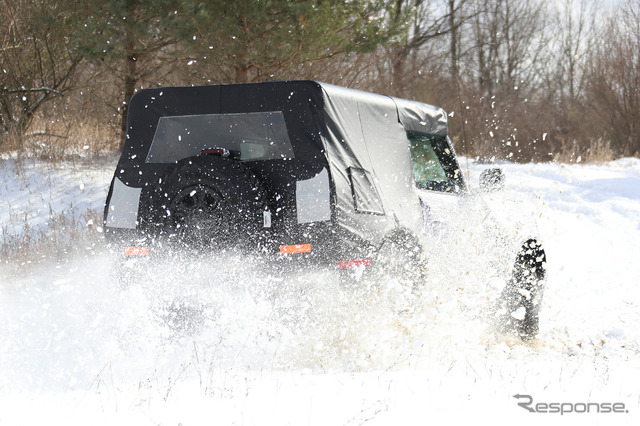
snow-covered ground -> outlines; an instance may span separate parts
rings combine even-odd
[[[535,213],[548,258],[548,282],[542,308],[539,338],[529,343],[494,335],[484,321],[463,308],[475,282],[454,274],[426,289],[418,300],[394,291],[399,281],[391,279],[383,289],[345,287],[330,273],[307,273],[287,278],[268,275],[251,259],[232,258],[166,262],[147,277],[123,289],[116,284],[107,251],[94,241],[92,247],[0,265],[0,425],[63,425],[336,424],[454,424],[484,420],[498,424],[640,424],[640,242],[640,159],[624,159],[603,165],[503,164],[508,187],[500,196],[502,212],[518,218],[527,210]],[[85,167],[4,160],[0,162],[0,244],[53,228],[59,233],[67,225],[99,232],[94,216],[101,211],[114,164],[110,162]],[[535,408],[561,407],[564,413],[532,413],[517,404],[527,400],[529,394]],[[486,166],[470,164],[472,182]],[[622,413],[596,413],[608,408],[622,409]]]

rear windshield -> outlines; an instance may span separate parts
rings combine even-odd
[[[174,163],[184,158],[200,155],[203,150],[221,148],[228,150],[233,157],[241,161],[256,161],[295,158],[282,112],[266,112],[231,114],[214,114],[162,117],[160,119],[146,161],[148,163]]]

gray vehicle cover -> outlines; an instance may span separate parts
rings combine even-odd
[[[447,119],[443,109],[420,103],[311,81],[285,81],[261,83],[180,88],[176,87],[142,90],[132,98],[129,109],[127,139],[109,193],[105,210],[105,224],[107,228],[137,228],[148,207],[144,205],[145,191],[154,186],[181,157],[198,154],[201,149],[211,148],[211,141],[203,141],[187,149],[172,148],[170,153],[155,144],[161,117],[190,117],[199,115],[268,113],[284,119],[292,152],[287,158],[246,163],[267,185],[267,190],[281,194],[283,214],[292,225],[317,221],[329,222],[367,241],[378,242],[393,228],[402,227],[417,231],[421,226],[420,202],[413,188],[413,174],[406,130],[447,138]],[[306,205],[311,214],[298,211],[306,207],[296,197],[301,198],[301,182],[317,181],[322,183],[321,175],[328,177],[326,185],[309,186],[317,202]],[[190,119],[184,118],[181,122],[188,124]]]

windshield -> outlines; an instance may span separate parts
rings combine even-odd
[[[417,187],[421,189],[445,192],[453,192],[457,193],[464,189],[464,183],[460,169],[454,154],[450,148],[446,139],[440,136],[435,136],[409,131],[407,134],[411,155],[414,174],[414,181]]]

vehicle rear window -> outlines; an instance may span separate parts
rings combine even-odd
[[[174,163],[184,158],[199,155],[204,149],[223,148],[229,151],[233,157],[241,161],[250,161],[284,159],[294,159],[294,155],[282,111],[234,114],[213,114],[160,117],[158,124],[146,161],[148,163]]]

